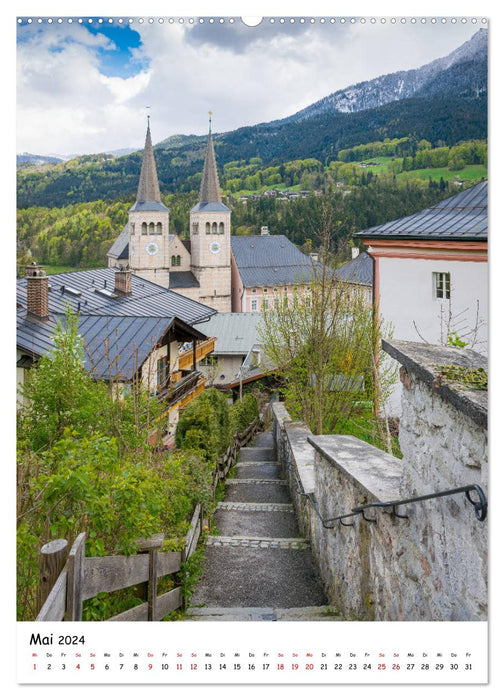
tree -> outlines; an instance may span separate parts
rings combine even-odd
[[[343,428],[359,403],[364,399],[371,400],[376,407],[384,406],[386,391],[380,380],[379,359],[377,354],[378,338],[382,331],[374,316],[371,306],[356,285],[350,285],[337,279],[328,242],[331,238],[331,229],[326,215],[323,235],[323,244],[318,263],[313,264],[310,278],[304,287],[299,287],[292,300],[278,298],[268,312],[263,314],[260,332],[265,354],[276,366],[291,415],[304,421],[315,434],[334,432]]]

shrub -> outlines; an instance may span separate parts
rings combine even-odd
[[[259,414],[259,408],[257,398],[252,394],[244,394],[242,401],[237,402],[230,407],[231,420],[231,424],[233,432],[237,431],[242,433]]]

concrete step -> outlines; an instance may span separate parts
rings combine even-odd
[[[272,448],[254,447],[244,447],[240,449],[239,462],[267,462],[276,461],[276,450]]]
[[[327,606],[304,606],[306,607],[290,608],[252,607],[228,607],[188,608],[186,620],[193,621],[300,621],[339,621],[343,619],[334,609]]]
[[[279,464],[275,463],[269,463],[259,462],[257,463],[237,463],[236,468],[236,478],[240,479],[255,478],[260,478],[279,479],[281,476],[281,468]]]
[[[226,485],[226,493],[225,500],[229,502],[277,503],[291,503],[288,487],[285,482],[277,480],[227,480]]]
[[[293,510],[289,512],[276,510],[268,511],[246,510],[235,510],[217,509],[214,514],[214,521],[220,536],[240,536],[282,538],[295,538],[298,533],[297,523]]]
[[[250,443],[249,442],[249,447],[256,447],[274,449],[274,443],[273,434],[270,432],[264,432],[256,435]]]
[[[309,606],[325,606],[328,602],[312,560],[311,550],[302,541],[296,540],[303,548],[287,548],[270,546],[282,542],[290,544],[294,542],[287,539],[281,540],[272,538],[259,540],[257,546],[241,546],[246,542],[245,538],[222,538],[220,546],[207,546],[204,571],[191,600],[192,607],[204,605],[208,607],[240,607],[297,608]],[[260,547],[259,542],[267,543],[267,547]],[[216,541],[221,538],[210,538]],[[229,544],[232,540],[236,545]]]

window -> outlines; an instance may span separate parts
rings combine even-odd
[[[174,254],[172,257],[171,255],[171,265],[174,266],[180,266],[181,264],[181,256],[179,255],[175,256]]]
[[[255,299],[251,301],[251,311],[257,311],[257,308],[258,304],[257,299]]]
[[[135,233],[135,224],[133,223],[131,223],[131,235],[134,235]]]
[[[212,224],[212,234],[217,234],[217,224],[218,223],[214,222]]]
[[[256,287],[255,289],[254,287],[252,290],[252,293],[256,293],[257,291]]]
[[[197,222],[194,222],[192,225],[192,231],[193,235],[197,235],[199,232],[199,226]]]
[[[154,234],[155,232],[155,227],[153,222],[150,222],[148,227],[149,231],[149,234]]]
[[[210,234],[211,232],[210,222],[206,222],[205,226],[205,230],[206,234]]]
[[[168,374],[167,375],[168,364],[168,360],[167,355],[157,360],[157,383],[158,387],[162,387],[166,382]]]
[[[434,278],[434,293],[435,299],[450,299],[451,283],[450,277],[450,273],[433,272]]]
[[[157,222],[156,227],[156,234],[162,234],[162,226],[161,222]]]
[[[263,289],[264,294],[268,293],[268,288],[266,287],[264,288]]]
[[[225,223],[221,222],[219,224],[219,234],[224,234],[224,224]]]
[[[141,230],[142,235],[146,235],[147,233],[147,223],[142,221]]]
[[[200,360],[200,365],[207,366],[216,366],[218,361],[216,356],[212,354],[205,357]]]
[[[263,298],[262,308],[264,311],[268,309],[269,305],[269,301],[266,297],[264,300]]]

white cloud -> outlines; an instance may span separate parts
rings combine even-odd
[[[175,133],[202,133],[206,130],[208,109],[214,111],[214,131],[222,131],[287,116],[336,90],[389,72],[416,67],[448,53],[469,38],[478,28],[466,25],[367,24],[339,26],[312,26],[293,32],[288,26],[273,33],[270,27],[256,35],[242,32],[213,35],[210,27],[191,30],[180,24],[135,24],[134,29],[141,35],[142,45],[132,52],[139,65],[148,66],[129,78],[107,77],[100,72],[99,50],[113,48],[113,44],[101,34],[91,34],[84,26],[68,25],[26,29],[18,50],[18,150],[46,153],[93,152],[143,144],[146,104],[151,106],[153,137],[155,142]]]

